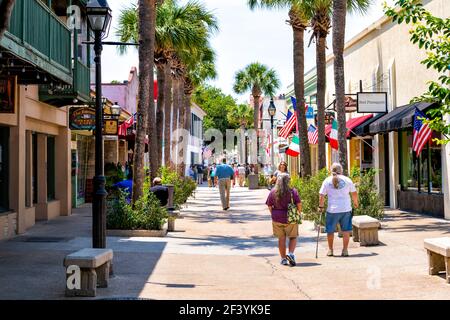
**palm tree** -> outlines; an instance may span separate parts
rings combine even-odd
[[[310,11],[309,15],[312,16],[311,25],[313,32],[310,42],[314,39],[316,43],[316,59],[317,81],[317,98],[318,120],[318,132],[319,170],[326,167],[325,134],[325,102],[326,80],[326,39],[329,33],[331,26],[331,15],[333,11],[333,0],[312,0],[308,2],[308,7]],[[351,12],[359,11],[361,13],[365,13],[370,5],[371,0],[345,0],[348,10],[344,7],[344,16],[346,11]],[[338,111],[338,122],[343,129],[343,132],[346,132],[345,125],[345,109],[343,114]],[[342,104],[343,106],[345,85],[344,84],[344,78],[336,82],[342,89]],[[344,134],[344,139],[342,143],[346,146],[345,133]],[[343,73],[343,64],[342,71]]]
[[[195,52],[200,44],[205,42],[204,38],[209,36],[209,33],[217,30],[217,22],[214,16],[202,5],[195,1],[191,1],[180,7],[175,0],[165,0],[162,4],[157,7],[156,36],[155,63],[157,67],[157,75],[159,91],[158,95],[156,119],[157,151],[158,167],[162,159],[163,130],[164,132],[164,157],[166,167],[170,162],[170,135],[171,111],[172,101],[171,97],[172,85],[172,69],[171,64],[174,63],[174,55],[177,51],[184,50],[195,56]],[[119,27],[117,34],[121,40],[126,42],[136,40],[136,27],[137,19],[132,17],[137,15],[135,6],[132,6],[122,11]],[[122,53],[127,47],[120,47]]]
[[[15,0],[2,0],[0,4],[0,40],[1,40],[6,30],[8,29],[12,12],[13,8],[14,8]]]
[[[227,114],[228,122],[232,125],[239,127],[240,140],[241,142],[239,147],[240,149],[240,163],[245,162],[245,156],[243,153],[245,149],[245,128],[253,128],[253,117],[254,111],[252,107],[246,104],[240,104],[231,107]]]
[[[293,54],[294,76],[294,89],[297,100],[297,124],[299,129],[301,166],[301,176],[311,176],[311,169],[310,150],[307,135],[307,124],[305,111],[304,88],[304,33],[309,24],[310,14],[311,10],[309,9],[307,0],[247,0],[251,10],[257,7],[274,8],[289,8],[289,19],[287,22],[291,25],[293,32]]]
[[[260,64],[258,61],[250,64],[243,69],[238,71],[235,75],[234,85],[233,88],[236,93],[242,94],[250,90],[253,97],[253,103],[254,115],[253,120],[255,130],[259,129],[259,116],[260,100],[262,93],[266,96],[272,96],[275,94],[275,90],[279,89],[280,85],[280,81],[275,70],[269,69],[266,65]],[[256,168],[255,166],[257,174],[257,165]]]
[[[156,5],[155,0],[139,0],[138,14],[139,20],[138,26],[139,50],[139,100],[137,110],[137,125],[135,147],[133,166],[133,180],[132,199],[134,204],[142,196],[144,179],[145,174],[144,167],[145,138],[149,123],[151,126],[154,122],[153,81],[153,62],[155,38],[154,34],[155,30],[155,13]],[[153,131],[149,135],[149,147],[153,148],[155,143]],[[156,169],[156,162],[151,157],[150,162],[150,170],[154,173]]]

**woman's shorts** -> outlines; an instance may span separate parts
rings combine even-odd
[[[273,221],[272,220],[273,232],[274,236],[278,238],[288,237],[289,238],[294,238],[298,237],[298,224],[285,224]]]
[[[350,212],[335,213],[331,213],[327,212],[326,215],[326,233],[333,233],[336,231],[336,227],[339,222],[341,230],[341,231],[345,232],[349,232],[352,231],[352,211],[348,211]]]

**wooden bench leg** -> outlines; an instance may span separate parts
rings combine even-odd
[[[445,260],[444,257],[436,253],[429,250],[427,250],[429,261],[429,274],[432,275],[436,275],[440,272],[446,270]],[[447,272],[448,274],[448,270],[447,268]]]
[[[104,264],[96,269],[97,277],[97,281],[96,285],[101,288],[105,288],[108,287],[109,278],[110,274],[110,266],[111,262],[109,261]]]
[[[353,240],[354,242],[358,242],[360,241],[359,234],[359,228],[355,226],[353,226]]]

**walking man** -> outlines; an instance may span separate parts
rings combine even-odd
[[[223,159],[221,164],[217,166],[215,171],[215,175],[218,179],[219,191],[223,210],[228,210],[230,206],[230,198],[231,180],[235,181],[234,180],[234,171],[232,167],[226,163],[226,159]]]
[[[204,172],[203,164],[202,166],[201,164],[197,166],[197,182],[200,186],[203,182],[203,178]]]
[[[241,163],[238,167],[239,184],[240,187],[243,187],[245,181],[246,175],[246,169]]]

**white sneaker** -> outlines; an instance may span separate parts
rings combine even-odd
[[[291,266],[296,266],[296,263],[294,254],[288,254],[286,257],[286,258]]]
[[[289,265],[289,263],[287,259],[285,258],[283,259],[282,259],[280,263],[281,265],[285,265],[285,266]]]
[[[329,249],[327,255],[328,256],[330,257],[334,255],[333,252],[333,250],[331,249]]]

